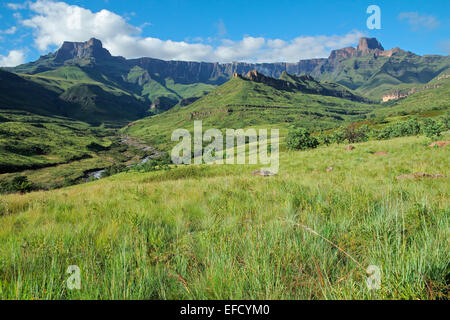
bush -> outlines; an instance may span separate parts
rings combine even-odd
[[[448,115],[444,115],[440,120],[444,127],[445,132],[446,131],[450,129],[450,115],[446,114]]]
[[[435,137],[439,137],[441,133],[445,130],[445,125],[440,121],[436,121],[430,118],[425,118],[422,124],[422,131],[425,136],[431,138]]]
[[[295,150],[304,150],[314,148],[316,148],[319,144],[318,140],[314,137],[312,137],[310,131],[304,128],[299,128],[290,131],[286,139],[286,145],[288,149]]]
[[[36,189],[36,186],[31,182],[27,180],[29,179],[25,176],[17,176],[12,179],[13,180],[8,181],[4,180],[0,182],[0,193],[25,193],[30,192]]]
[[[421,132],[421,128],[420,124],[416,118],[411,118],[406,121],[401,122],[387,126],[383,128],[378,132],[377,137],[379,139],[387,139],[399,137],[417,135]]]
[[[169,155],[165,154],[158,158],[152,159],[151,159],[147,162],[143,164],[137,165],[135,168],[140,172],[149,172],[163,170],[170,170],[171,159]]]
[[[323,145],[327,145],[327,146],[332,143],[330,135],[328,135],[326,134],[321,131],[318,137],[319,144]]]
[[[123,172],[127,170],[127,168],[125,165],[121,164],[114,164],[109,167],[105,169],[101,176],[103,178],[113,175]]]
[[[344,134],[344,128],[340,128],[334,132],[330,134],[329,138],[331,143],[338,143],[336,144],[342,143],[345,141]]]
[[[354,143],[367,141],[368,139],[368,132],[369,130],[367,125],[362,126],[358,129],[355,124],[352,124],[344,129],[342,135],[342,140],[346,140],[350,143]]]

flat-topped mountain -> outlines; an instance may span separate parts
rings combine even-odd
[[[88,41],[83,43],[73,42],[64,42],[60,49],[55,53],[55,62],[62,62],[73,59],[85,59],[89,58],[102,59],[107,59],[111,57],[111,55],[108,50],[104,49],[101,41],[93,38]]]

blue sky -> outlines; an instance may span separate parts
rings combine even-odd
[[[359,36],[377,37],[387,50],[396,46],[420,54],[450,54],[450,4],[447,0],[370,1],[358,0],[338,1],[318,0],[314,1],[284,0],[271,1],[265,0],[199,0],[185,1],[181,0],[147,1],[130,0],[66,1],[35,0],[29,1],[5,0],[0,5],[0,67],[35,60],[41,55],[57,49],[63,41],[85,41],[92,37],[99,38],[112,53],[130,58],[145,56],[171,60],[217,61],[221,62],[238,61],[263,62],[284,61],[293,62],[302,59],[327,56],[331,50],[356,45]],[[381,30],[369,30],[365,24],[369,15],[365,12],[369,5],[378,5],[381,10]]]

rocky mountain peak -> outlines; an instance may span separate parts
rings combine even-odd
[[[348,47],[340,49],[334,50],[331,53],[328,59],[330,63],[335,63],[345,59],[373,54],[377,56],[382,55],[386,56],[390,56],[397,51],[385,51],[383,47],[379,41],[375,38],[360,38],[357,48],[352,47]]]
[[[247,78],[253,81],[262,80],[260,79],[264,78],[266,77],[255,70],[252,70],[247,73],[246,78]]]
[[[365,54],[369,53],[374,50],[384,51],[384,49],[380,42],[375,38],[360,38],[357,48],[357,51],[361,52]]]
[[[104,49],[101,41],[92,37],[89,41],[83,42],[71,42],[65,41],[61,47],[56,53],[55,61],[61,62],[75,58],[82,59],[88,58],[103,59],[112,57],[108,50]]]

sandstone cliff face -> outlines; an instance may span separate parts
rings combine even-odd
[[[407,91],[395,90],[392,92],[387,94],[382,97],[382,102],[387,102],[393,100],[397,100],[399,99],[408,97],[408,96],[420,91],[438,88],[442,86],[442,84],[430,84],[419,88],[415,87],[411,88]],[[450,77],[449,73],[448,75],[443,75],[437,78],[437,80],[444,79]]]
[[[55,61],[60,62],[76,58],[80,59],[89,58],[102,59],[106,59],[111,57],[109,51],[103,48],[101,41],[93,38],[86,42],[64,42],[62,46],[56,53]]]
[[[348,47],[346,48],[335,50],[332,51],[329,57],[329,60],[345,59],[350,58],[356,55],[356,49],[352,47]]]
[[[332,51],[328,59],[328,64],[333,64],[334,62],[350,58],[370,55],[379,56],[387,56],[389,57],[397,53],[401,53],[405,52],[397,47],[386,51],[381,44],[376,38],[360,38],[357,48],[349,47]]]
[[[384,49],[380,42],[375,38],[361,38],[359,41],[357,48],[356,47],[357,52],[361,53],[361,55],[365,55],[370,54],[375,51],[381,52],[385,50]]]
[[[284,72],[291,74],[312,74],[317,76],[325,72],[333,72],[342,60],[354,57],[372,54],[389,56],[402,50],[395,48],[387,52],[375,38],[361,38],[357,48],[349,47],[337,50],[333,50],[328,58],[301,60],[296,63],[247,63],[243,62],[223,63],[192,62],[186,61],[167,61],[150,58],[143,58],[127,60],[120,57],[112,57],[108,50],[103,48],[101,41],[93,38],[86,42],[65,42],[55,54],[55,62],[60,63],[73,59],[93,59],[97,62],[113,59],[119,63],[123,63],[130,68],[139,67],[148,72],[137,82],[142,85],[152,79],[158,79],[172,78],[175,82],[183,84],[201,83],[222,84],[232,78],[234,73],[245,74],[253,70],[270,77],[277,78]]]
[[[216,84],[221,84],[229,80],[235,74],[246,74],[251,71],[255,70],[267,76],[278,78],[284,71],[293,74],[299,74],[310,73],[316,68],[324,63],[328,59],[315,59],[299,61],[298,63],[267,63],[257,64],[241,62],[226,63],[222,64],[218,63],[175,61],[167,61],[150,58],[141,58],[126,61],[131,66],[138,66],[148,71],[151,75],[158,74],[161,79],[169,77],[179,83],[188,84],[198,82]]]

